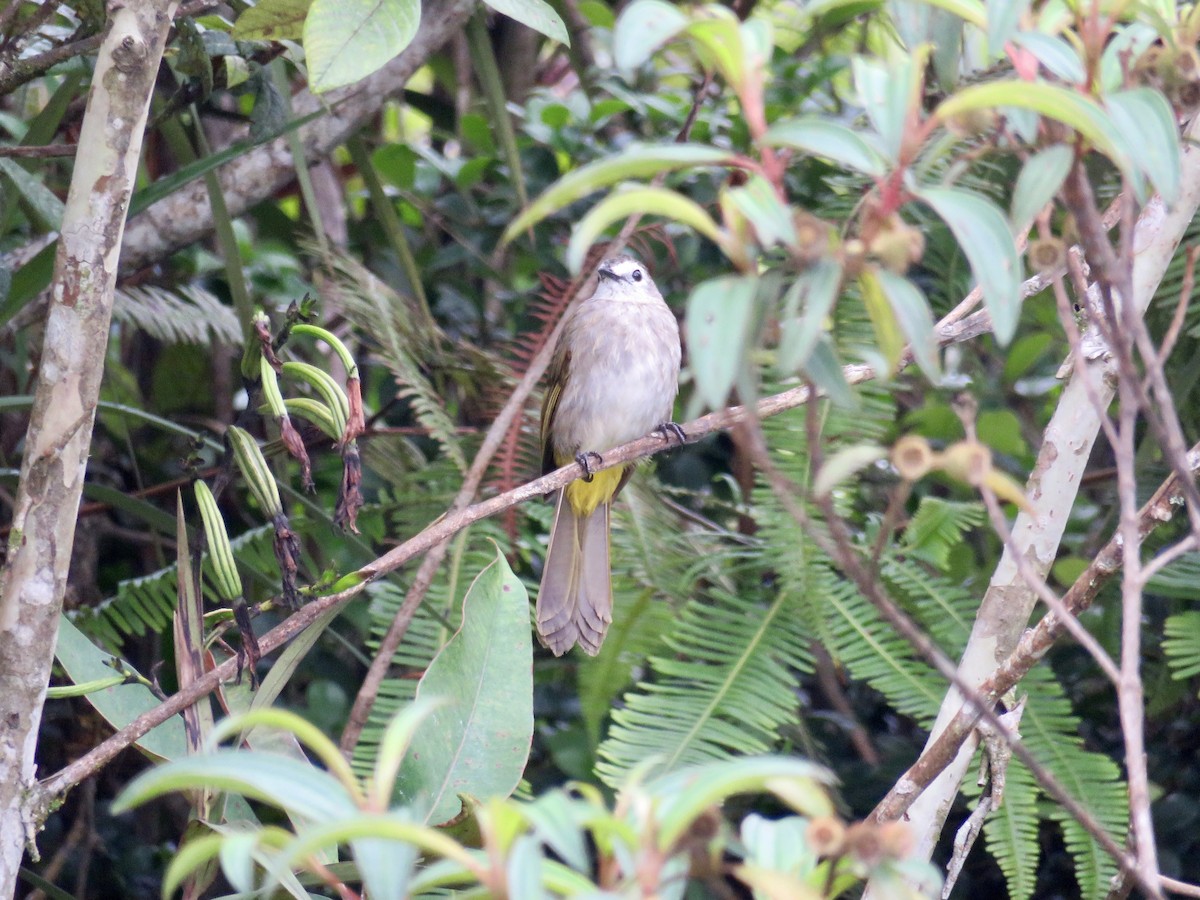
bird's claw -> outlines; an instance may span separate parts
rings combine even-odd
[[[663,439],[668,442],[673,438],[681,445],[687,442],[687,435],[681,426],[674,422],[666,422],[659,425],[654,431],[662,435]]]
[[[591,465],[590,460],[594,459],[598,465],[603,463],[603,459],[601,455],[595,451],[579,452],[575,458],[576,462],[584,472],[584,476],[582,480],[589,483],[593,481],[594,475]]]

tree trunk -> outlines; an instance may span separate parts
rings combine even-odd
[[[75,527],[105,357],[118,262],[128,206],[136,176],[148,106],[176,3],[172,0],[125,0],[111,4],[110,28],[100,48],[80,137],[78,154],[63,219],[35,399],[26,438],[6,563],[0,574],[0,773],[0,897],[13,897],[24,846],[39,830],[43,812],[28,809],[27,788],[35,778],[34,754],[71,555]]]

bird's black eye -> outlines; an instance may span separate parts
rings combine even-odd
[[[632,279],[637,282],[641,281],[643,277],[643,272],[639,269],[634,269],[631,275]]]

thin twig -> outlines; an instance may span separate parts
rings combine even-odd
[[[979,489],[994,530],[1011,551],[1021,579],[1054,613],[1072,636],[1092,657],[1114,686],[1119,686],[1121,675],[1116,663],[1099,642],[1070,612],[1062,600],[1056,596],[1044,579],[1038,574],[1017,545],[995,493],[982,484]]]
[[[1159,365],[1164,364],[1172,351],[1185,323],[1187,311],[1195,282],[1195,273],[1197,258],[1200,254],[1200,245],[1195,244],[1185,249],[1185,264],[1179,296],[1171,322],[1160,346],[1157,356]]]
[[[29,158],[33,159],[44,158],[72,157],[77,153],[78,145],[61,143],[36,146],[0,146],[0,157],[21,158]]]
[[[1200,898],[1200,886],[1194,885],[1165,876],[1160,876],[1160,882],[1162,886],[1172,893],[1188,897]]]
[[[966,703],[876,807],[869,818],[876,821],[894,820],[903,816],[916,797],[952,762],[978,720],[977,704]],[[1009,656],[978,686],[978,692],[987,703],[993,703],[1018,683],[1042,658],[1066,628],[1057,615],[1051,612],[1025,633]],[[1118,531],[1104,546],[1063,597],[1063,603],[1070,615],[1076,617],[1090,606],[1100,591],[1121,568],[1122,539]],[[1181,496],[1178,477],[1172,472],[1139,513],[1139,531],[1145,536],[1172,519]],[[1191,450],[1192,472],[1200,471],[1200,443]]]

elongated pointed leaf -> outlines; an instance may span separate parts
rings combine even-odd
[[[754,301],[758,280],[750,276],[723,276],[703,282],[695,287],[689,299],[686,317],[691,366],[699,397],[708,409],[718,409],[724,405],[743,365],[751,327],[755,317]]]
[[[881,176],[887,172],[887,165],[880,153],[852,129],[837,123],[813,117],[778,121],[770,127],[763,138],[763,142],[771,146],[783,146],[802,150],[812,155],[827,158],[847,168],[872,176]]]
[[[932,207],[950,228],[971,265],[972,271],[983,292],[985,303],[992,317],[995,336],[1002,345],[1007,344],[1015,332],[1021,304],[1020,283],[1021,271],[1014,241],[1003,214],[990,200],[958,188],[926,188],[917,195]]]
[[[523,231],[566,206],[590,194],[628,179],[652,176],[660,172],[692,167],[723,165],[731,162],[731,154],[713,147],[695,144],[670,144],[666,145],[634,145],[619,154],[597,161],[566,174],[530,204],[528,208],[510,223],[502,237],[502,242],[507,243]]]
[[[1057,144],[1031,156],[1022,168],[1013,192],[1011,222],[1014,233],[1019,234],[1029,227],[1044,207],[1057,193],[1068,173],[1074,158],[1074,151],[1066,145]]]
[[[736,759],[718,760],[688,767],[662,776],[651,783],[650,787],[659,799],[656,809],[659,846],[670,847],[702,811],[740,794],[772,792],[807,816],[831,815],[833,808],[826,789],[836,780],[828,770],[807,760],[777,756],[751,756]]]
[[[858,401],[847,380],[831,340],[828,336],[822,336],[812,351],[804,367],[805,373],[817,388],[828,397],[836,405],[842,407],[854,407]]]
[[[532,652],[527,593],[500,553],[476,578],[464,601],[462,625],[429,666],[417,689],[416,699],[441,701],[414,735],[400,770],[397,789],[422,820],[436,824],[444,823],[460,812],[459,793],[483,799],[510,794],[519,782],[530,750],[533,726],[532,699]]]
[[[562,44],[569,45],[570,41],[566,27],[561,18],[551,5],[543,0],[484,0],[491,8]]]
[[[308,821],[330,821],[352,815],[356,810],[344,788],[336,779],[310,764],[276,754],[250,751],[221,750],[214,753],[172,760],[141,774],[122,792],[113,804],[114,812],[123,812],[154,798],[173,791],[209,788],[232,792],[270,804]]]
[[[755,175],[749,178],[745,185],[727,190],[727,197],[734,207],[744,215],[754,229],[761,246],[768,247],[776,245],[790,246],[796,243],[796,231],[791,209],[782,201],[769,182],[761,176]]]
[[[778,357],[778,368],[781,374],[791,375],[804,366],[824,332],[824,323],[832,308],[841,284],[842,272],[840,265],[832,260],[822,260],[800,275],[785,294]]]
[[[574,228],[567,252],[567,266],[575,274],[581,269],[589,249],[599,236],[613,223],[624,220],[633,214],[658,215],[687,225],[719,245],[724,245],[725,238],[717,224],[699,204],[670,189],[648,186],[639,186],[621,190],[609,196],[592,208]]]
[[[918,364],[930,379],[936,380],[940,378],[940,368],[938,362],[936,337],[934,333],[934,320],[928,303],[923,293],[908,279],[889,271],[880,269],[876,274],[880,286],[889,303],[899,325],[912,350]]]
[[[886,374],[890,375],[895,372],[905,345],[905,337],[890,303],[874,270],[866,270],[859,275],[858,282],[861,295],[872,326],[875,338],[875,348],[884,359]]]
[[[0,182],[7,180],[25,202],[33,219],[39,228],[48,231],[57,231],[62,223],[64,205],[62,201],[37,178],[13,160],[0,156]]]
[[[616,22],[613,34],[614,60],[619,70],[627,74],[645,62],[658,49],[688,27],[689,19],[679,8],[662,0],[637,0],[622,11]]]
[[[736,16],[725,7],[713,5],[706,10],[712,17],[692,22],[685,31],[702,50],[700,55],[706,66],[715,68],[735,90],[739,91],[745,82],[747,61]]]
[[[999,81],[975,85],[962,89],[942,103],[935,112],[939,119],[946,120],[966,112],[1012,107],[1029,109],[1060,122],[1078,132],[1124,171],[1130,171],[1131,162],[1127,141],[1121,136],[1108,113],[1093,100],[1069,88],[1038,82]]]
[[[1007,43],[1015,34],[1021,17],[1030,5],[1030,0],[987,0],[987,28],[989,56],[993,58],[1001,56]]]
[[[303,34],[303,25],[312,0],[259,0],[256,4],[243,10],[235,22],[231,36],[237,40],[300,40]]]
[[[419,0],[313,0],[304,24],[304,45],[308,66],[310,87],[316,93],[351,84],[375,72],[406,48],[417,32],[421,13]]]
[[[1143,87],[1110,94],[1105,99],[1105,103],[1118,129],[1126,135],[1134,136],[1137,149],[1135,158],[1139,166],[1169,206],[1179,196],[1181,173],[1181,151],[1174,115],[1165,97],[1159,91]]]
[[[1049,73],[1070,84],[1081,84],[1087,77],[1078,53],[1065,39],[1034,31],[1029,31],[1014,35],[1013,42],[1031,53]]]
[[[853,61],[854,78],[860,101],[879,135],[888,158],[893,161],[897,159],[909,119],[909,115],[919,98],[917,90],[927,51],[917,51],[912,58],[904,57],[887,65],[876,60],[856,56]]]
[[[93,644],[66,616],[60,616],[57,644],[55,650],[55,656],[75,684],[102,679],[114,674],[114,670],[107,662],[113,657]],[[143,684],[122,684],[87,694],[87,700],[116,729],[123,728],[140,715],[160,705],[160,700]],[[183,719],[174,715],[136,741],[138,748],[159,759],[171,759],[187,755],[187,747]]]

